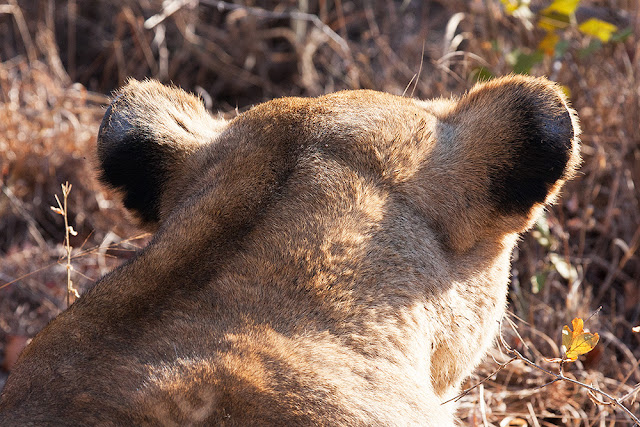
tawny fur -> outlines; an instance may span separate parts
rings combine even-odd
[[[421,101],[370,91],[345,91],[317,98],[284,98],[261,104],[228,122],[211,118],[195,97],[153,81],[131,82],[123,88],[106,114],[98,139],[98,156],[105,182],[121,191],[125,203],[145,227],[157,231],[151,243],[133,259],[106,276],[49,325],[27,346],[7,383],[0,402],[0,424],[69,425],[419,425],[444,426],[454,424],[455,404],[440,404],[455,393],[492,344],[506,305],[510,256],[519,234],[529,228],[542,208],[552,202],[579,163],[577,118],[558,87],[544,79],[512,76],[477,86],[462,98]],[[126,156],[141,154],[146,162],[135,163]]]

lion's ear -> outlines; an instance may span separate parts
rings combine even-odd
[[[154,229],[161,217],[161,201],[165,187],[187,156],[202,144],[211,141],[215,136],[220,125],[208,113],[199,99],[177,88],[165,86],[156,81],[149,80],[141,82],[130,80],[128,84],[120,90],[107,110],[100,126],[97,144],[100,180],[110,187],[120,191],[125,206],[144,227]]]
[[[567,179],[571,178],[580,162],[579,145],[579,127],[576,114],[570,107],[560,87],[546,79],[521,76],[509,76],[478,85],[461,98],[452,100],[438,100],[433,104],[427,104],[437,119],[434,134],[436,142],[433,152],[420,176],[422,183],[429,183],[422,191],[427,196],[422,203],[443,229],[451,247],[462,252],[479,241],[522,232],[532,226],[541,209],[552,202]],[[442,183],[434,187],[433,182]]]
[[[459,136],[463,143],[469,143],[467,149],[479,152],[487,166],[486,170],[489,180],[488,195],[497,212],[508,215],[516,214],[528,216],[533,207],[539,204],[546,204],[552,201],[563,182],[573,174],[580,160],[578,138],[580,132],[575,112],[569,107],[565,96],[559,86],[545,79],[519,76],[510,76],[477,86],[458,102],[448,119],[459,131]]]

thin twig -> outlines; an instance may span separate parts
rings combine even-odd
[[[281,12],[275,12],[255,7],[237,5],[232,3],[218,0],[200,0],[200,4],[217,7],[219,11],[232,10],[242,10],[251,15],[262,18],[277,19],[287,19],[302,20],[311,22],[315,25],[341,47],[345,53],[351,51],[347,42],[316,15],[297,11]],[[151,24],[146,24],[154,17],[150,17],[145,23],[145,28],[152,28]]]
[[[94,246],[89,248],[83,249],[86,239],[79,251],[71,256],[71,260],[75,260],[93,254],[99,254],[101,250],[116,250],[124,252],[129,251],[133,251],[141,249],[141,246],[135,245],[132,241],[143,239],[149,237],[152,233],[145,232],[113,243],[106,246]],[[30,272],[8,282],[3,283],[0,287],[1,290],[6,287],[30,276],[36,273],[51,267],[57,264],[61,264],[62,258],[57,261],[53,262],[34,271]],[[128,244],[135,249],[129,249],[120,246],[124,244]]]
[[[39,230],[36,221],[18,197],[14,195],[10,188],[2,183],[0,183],[2,192],[6,195],[12,206],[17,212],[27,223],[27,227],[30,234],[42,250],[46,250],[46,242]]]
[[[593,393],[599,394],[609,400],[608,405],[619,408],[623,411],[640,427],[640,419],[621,403],[623,399],[617,399],[602,390],[565,376],[562,372],[557,374],[543,368],[524,356],[514,348],[510,347],[504,340],[504,339],[500,333],[499,340],[507,352],[513,354],[518,359],[530,366],[558,380],[564,380],[585,388]],[[508,361],[513,361],[513,358]]]
[[[408,89],[416,78],[417,76],[417,74],[414,74],[409,82],[406,86],[401,96],[404,97]]]
[[[542,385],[535,387],[534,391],[535,390],[539,390],[548,386],[556,382],[560,381],[560,380],[556,378]]]
[[[54,196],[58,204],[58,208],[52,207],[53,211],[63,216],[65,228],[65,240],[64,244],[66,252],[67,288],[67,298],[66,296],[67,307],[69,307],[71,302],[71,294],[75,295],[75,299],[80,297],[78,291],[74,287],[71,278],[71,272],[73,268],[71,262],[71,256],[72,248],[70,244],[70,234],[76,235],[78,233],[68,224],[68,211],[67,207],[68,197],[72,187],[72,185],[66,182],[62,185],[63,203],[61,203],[57,195]]]
[[[142,239],[150,236],[150,233],[143,233],[114,243],[104,247],[106,249],[116,249],[120,251],[129,251],[132,249],[126,249],[118,246],[126,243],[135,247],[133,248],[140,249],[140,248],[132,243],[132,241]],[[1,290],[11,285],[46,269],[53,267],[54,265],[61,264],[61,259],[56,262],[53,262],[49,264],[4,283],[0,285],[0,290]],[[103,247],[95,246],[90,248],[82,250],[71,256],[72,261],[94,253],[98,253]]]
[[[413,88],[411,93],[410,98],[413,98],[416,89],[418,84],[422,69],[424,60],[425,45],[426,41],[427,40],[423,40],[419,69],[415,80],[415,84]]]
[[[67,72],[72,81],[75,81],[76,75],[76,29],[77,7],[76,0],[69,0],[67,3],[67,17],[68,21],[67,28],[67,45],[68,49],[67,54]]]
[[[539,423],[532,404],[530,403],[532,402],[527,402],[527,408],[531,417],[534,427],[540,427],[540,425]]]
[[[480,381],[471,387],[464,390],[462,392],[441,404],[443,405],[452,401],[459,401],[463,397],[468,394],[468,393],[488,380],[499,372],[512,362],[517,359],[516,355],[507,361],[499,365],[497,369]]]
[[[640,391],[640,383],[637,383],[630,392],[623,396],[618,399],[618,401],[622,402]]]
[[[9,13],[13,14],[17,26],[25,47],[28,59],[30,64],[33,64],[37,58],[37,52],[30,34],[23,14],[16,0],[9,0],[10,8],[4,8],[3,13]]]
[[[152,16],[144,22],[144,29],[151,29],[163,22],[167,18],[179,10],[186,5],[191,3],[195,4],[193,0],[174,0],[169,2],[165,2],[162,12]]]
[[[217,7],[219,11],[238,10],[244,11],[248,14],[261,18],[276,19],[291,19],[311,22],[315,25],[341,47],[347,54],[350,50],[347,42],[316,15],[298,11],[280,12],[275,12],[255,7],[238,5],[224,1],[214,0],[200,0],[199,3],[209,6]],[[152,29],[181,8],[190,3],[194,0],[175,0],[168,4],[161,13],[152,16],[145,21],[144,26],[145,29]]]
[[[26,278],[39,272],[47,269],[59,263],[55,262],[54,262],[40,268],[23,275],[17,278],[11,280],[7,282],[0,285],[0,290],[1,290],[9,286]]]
[[[486,404],[484,396],[484,385],[480,383],[479,390],[479,396],[480,410],[483,423],[483,427],[488,427],[489,424],[487,418]]]

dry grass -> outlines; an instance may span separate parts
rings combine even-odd
[[[0,353],[17,338],[33,335],[66,305],[66,267],[57,261],[64,255],[62,218],[49,209],[62,181],[74,184],[69,200],[69,221],[80,234],[71,238],[75,285],[81,290],[129,255],[129,246],[118,242],[136,234],[118,206],[94,183],[91,162],[96,132],[107,98],[103,96],[130,77],[156,77],[202,94],[210,109],[227,111],[281,95],[313,95],[345,88],[371,88],[423,98],[462,92],[471,86],[481,65],[498,76],[512,71],[507,55],[516,48],[533,49],[543,34],[527,30],[518,20],[504,15],[498,1],[440,1],[262,0],[249,3],[271,12],[244,8],[233,10],[226,3],[212,0],[167,2],[122,0],[97,2],[12,0],[0,10]],[[550,369],[541,357],[558,357],[561,328],[575,316],[586,317],[599,306],[604,307],[587,325],[601,334],[601,342],[592,353],[569,369],[568,374],[620,397],[640,382],[640,335],[630,330],[640,323],[640,64],[640,13],[636,1],[584,1],[582,14],[601,16],[637,31],[628,38],[583,56],[579,52],[590,40],[571,28],[562,34],[570,46],[560,59],[547,58],[532,69],[532,74],[548,76],[566,86],[582,120],[584,163],[579,177],[568,186],[560,203],[548,212],[545,227],[526,236],[514,256],[511,308],[520,336],[505,328],[506,341]],[[563,381],[541,388],[549,379],[526,365],[514,362],[461,400],[460,416],[470,425],[518,425],[518,418],[530,425],[626,425],[621,413],[592,402],[585,391]],[[491,373],[498,366],[490,357],[469,384]],[[638,414],[640,404],[631,397],[625,403]],[[294,13],[294,9],[318,16],[319,22]],[[495,359],[505,360],[496,350]]]

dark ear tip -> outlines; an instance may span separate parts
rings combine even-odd
[[[489,83],[487,88],[480,88],[478,92],[489,89],[495,91],[493,101],[501,104],[504,114],[513,125],[507,138],[512,149],[509,162],[492,179],[491,193],[495,203],[501,212],[527,214],[537,204],[549,202],[558,191],[558,184],[571,177],[580,162],[579,147],[579,126],[576,113],[569,105],[566,96],[560,86],[546,79],[521,76],[511,76]]]
[[[166,150],[155,142],[152,136],[139,127],[133,124],[130,115],[134,113],[128,110],[132,107],[128,103],[125,91],[130,88],[131,83],[119,92],[106,110],[99,128],[96,147],[99,166],[98,176],[101,182],[110,188],[120,191],[125,207],[132,212],[142,225],[147,226],[154,224],[159,220],[159,214],[158,207],[162,185],[166,179],[165,160]]]
[[[209,129],[216,125],[198,99],[175,87],[168,87],[153,79],[139,81],[129,79],[126,85],[119,90],[106,110],[98,132],[97,145],[97,158],[99,162],[101,179],[107,186],[120,191],[125,206],[147,226],[159,220],[162,197],[168,180],[180,159],[196,147],[213,132]]]
[[[105,154],[104,152],[109,143],[111,139],[110,129],[111,127],[111,119],[113,112],[113,105],[116,101],[115,99],[107,108],[103,117],[98,131],[97,146],[97,151],[99,160],[102,161]]]
[[[126,120],[124,120],[124,109],[121,108],[121,104],[124,102],[124,94],[120,90],[115,96],[105,111],[98,132],[98,137],[97,141],[98,145],[98,154],[100,155],[102,150],[107,149],[109,145],[116,143],[122,139],[123,133],[126,129],[131,127],[131,124]]]

